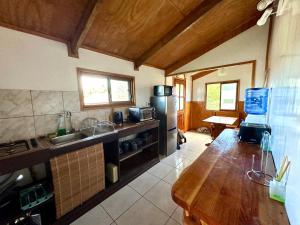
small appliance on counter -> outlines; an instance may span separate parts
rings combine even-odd
[[[128,117],[129,121],[134,122],[141,122],[154,119],[153,118],[153,107],[130,107],[129,110],[129,115]]]
[[[118,125],[123,125],[123,113],[121,111],[117,111],[113,113],[113,122]]]
[[[154,86],[154,96],[171,96],[173,93],[173,88],[172,86],[164,85],[158,85]]]
[[[269,125],[265,124],[248,123],[243,121],[240,125],[240,130],[238,136],[240,140],[241,141],[246,142],[250,142],[259,144],[261,142],[263,135],[264,132],[267,131],[271,134],[271,129]]]

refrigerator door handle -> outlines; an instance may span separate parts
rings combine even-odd
[[[173,127],[175,128],[168,129],[168,131],[172,131],[177,129],[177,127]]]

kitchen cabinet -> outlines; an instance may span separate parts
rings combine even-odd
[[[45,163],[48,170],[47,183],[54,184],[49,188],[55,192],[55,201],[52,200],[51,204],[44,206],[47,215],[47,221],[43,221],[43,225],[51,224],[55,225],[62,224],[69,224],[96,206],[104,200],[154,165],[159,162],[159,120],[152,120],[139,123],[124,123],[124,125],[116,128],[114,133],[102,136],[89,137],[72,143],[61,145],[52,145],[44,138],[38,140],[40,144],[36,149],[5,157],[0,158],[0,175],[9,173],[41,163]],[[120,140],[126,136],[137,135],[144,132],[149,132],[152,136],[151,141],[126,155],[119,155]],[[118,169],[118,182],[112,183],[105,179],[105,165],[109,163],[116,165]],[[88,177],[97,181],[91,187],[93,191],[86,191],[87,187],[78,187],[78,183]],[[12,212],[6,216],[0,216],[0,224],[6,224],[7,221],[18,217],[22,212],[16,208],[16,212]],[[81,165],[92,164],[94,168],[87,168],[80,174],[78,163],[78,159]],[[97,154],[88,160],[81,159],[77,154]],[[79,193],[87,193],[87,196],[79,198]],[[57,173],[63,172],[58,177]],[[58,189],[58,184],[63,186]],[[54,215],[56,211],[56,218]]]

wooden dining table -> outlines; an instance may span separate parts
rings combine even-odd
[[[255,156],[254,168],[259,168],[260,164],[261,152],[259,145],[239,142],[237,135],[237,131],[232,129],[225,129],[199,157],[188,167],[184,170],[178,179],[174,184],[171,192],[173,200],[183,209],[185,225],[198,225],[202,224],[215,225],[288,225],[289,221],[283,204],[269,198],[268,187],[255,183],[248,178],[247,173],[251,168],[252,164],[252,156]],[[267,171],[271,175],[275,176],[275,169],[273,160],[269,160]]]
[[[235,124],[237,122],[238,118],[234,117],[216,116],[211,116],[211,117],[204,119],[203,122],[207,122],[211,124],[211,133],[212,139],[215,139],[225,128],[226,130],[226,126],[230,125],[231,126]]]

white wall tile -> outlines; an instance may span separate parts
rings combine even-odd
[[[31,91],[32,97],[33,111],[35,116],[36,115],[55,114],[63,112],[63,103],[62,92],[54,91]]]
[[[16,117],[25,116],[32,116],[33,112],[31,102],[31,98],[30,91],[28,90],[14,90],[0,89],[0,118]]]
[[[58,115],[56,114],[54,115],[50,115],[34,116],[36,131],[36,136],[46,136],[47,134],[56,132],[58,127]]]
[[[19,117],[21,118],[16,118],[0,119],[0,143],[8,142],[23,139],[27,139],[35,136],[35,132],[34,123],[33,117]]]
[[[80,103],[79,92],[77,91],[66,91],[68,92],[63,92],[63,97],[64,109],[65,111],[76,112],[80,112]]]
[[[299,177],[300,165],[300,131],[299,127],[300,121],[300,48],[300,14],[295,10],[300,8],[300,0],[291,0],[286,2],[290,5],[290,10],[286,10],[282,16],[276,18],[274,23],[271,50],[270,61],[271,67],[269,81],[269,85],[271,88],[269,115],[269,121],[272,131],[272,143],[271,147],[277,169],[279,169],[282,160],[286,154],[291,162],[291,166],[287,183],[286,200],[285,205],[291,225],[296,225],[300,224],[300,215],[299,211],[300,203],[300,181]]]

